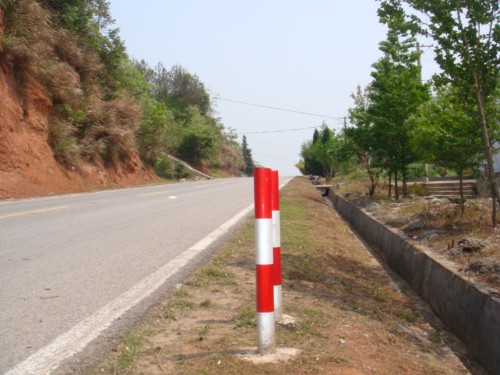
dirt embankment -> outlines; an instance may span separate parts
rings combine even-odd
[[[0,63],[0,199],[17,198],[95,190],[115,186],[131,186],[158,179],[154,174],[143,165],[136,150],[131,150],[129,157],[120,167],[112,167],[86,162],[82,162],[77,169],[67,170],[58,164],[48,143],[49,121],[52,103],[47,93],[40,84],[28,75],[21,75],[21,79],[15,76],[14,69],[9,63]]]

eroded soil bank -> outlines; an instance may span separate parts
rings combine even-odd
[[[0,62],[0,199],[24,198],[89,191],[107,188],[135,186],[160,180],[155,174],[144,166],[136,150],[132,149],[126,159],[118,165],[106,165],[102,160],[82,161],[77,165],[63,167],[58,163],[48,142],[49,136],[49,120],[52,102],[48,94],[39,83],[28,75],[24,77],[24,86],[20,85],[19,80],[15,77],[13,68],[8,64]]]

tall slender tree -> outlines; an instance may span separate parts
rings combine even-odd
[[[253,175],[253,170],[255,166],[255,163],[252,156],[252,151],[248,146],[246,135],[243,135],[242,142],[242,146],[243,158],[245,166],[245,171],[248,177],[254,176]]]
[[[356,93],[351,95],[354,101],[354,107],[349,110],[350,123],[354,125],[345,129],[346,140],[345,149],[348,154],[354,156],[363,167],[369,176],[370,182],[369,195],[373,196],[375,192],[382,169],[381,168],[382,163],[376,158],[375,153],[376,147],[375,138],[373,135],[373,124],[370,120],[367,112],[370,105],[370,100],[368,96],[369,90],[367,86],[364,90],[358,85]]]
[[[406,120],[416,112],[419,105],[429,99],[429,86],[420,82],[420,68],[417,64],[418,53],[413,50],[416,40],[408,31],[402,32],[396,29],[389,29],[386,40],[380,43],[380,49],[385,55],[373,65],[372,81],[368,95],[370,102],[367,112],[368,116],[367,120],[372,124],[372,135],[375,141],[374,155],[382,162],[386,170],[390,173],[394,173],[396,184],[396,198],[399,198],[399,191],[397,185],[397,177],[400,172],[403,183],[403,195],[407,195],[407,166],[415,160],[415,155],[410,146],[410,126]]]
[[[484,154],[487,165],[488,178],[492,189],[493,200],[497,199],[500,203],[500,187],[494,176],[492,144],[498,139],[499,126],[494,113],[498,111],[499,102],[498,89],[500,58],[500,3],[496,0],[438,0],[434,1],[422,0],[382,0],[379,11],[380,19],[391,27],[406,30],[410,29],[434,39],[436,43],[435,52],[437,61],[443,71],[440,78],[443,84],[451,83],[458,88],[464,102],[474,104],[475,110],[473,115],[480,130]],[[492,220],[496,225],[496,215]],[[406,3],[410,7],[403,7]]]

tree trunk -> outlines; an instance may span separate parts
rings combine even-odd
[[[459,173],[459,180],[460,186],[459,188],[461,200],[464,201],[463,186],[463,173],[461,170]]]
[[[370,174],[371,187],[370,187],[369,191],[370,197],[373,197],[378,183],[378,175],[377,177]]]
[[[396,170],[394,173],[395,190],[395,196],[396,200],[399,200],[399,195],[398,178],[398,174]]]
[[[492,205],[493,203],[492,211],[492,215],[493,225],[496,226],[496,215],[497,205],[497,201],[494,199],[492,199]]]
[[[392,172],[389,172],[389,190],[388,197],[391,198],[392,198]]]
[[[462,214],[464,214],[465,210],[465,206],[464,204],[465,202],[463,190],[463,172],[461,169],[459,172],[459,182],[460,200],[460,205]]]
[[[402,175],[403,193],[403,197],[407,197],[408,196],[407,179],[407,170],[405,165],[402,170]]]
[[[368,162],[366,163],[365,164],[365,168],[369,176],[370,182],[371,182],[371,186],[369,189],[370,198],[371,196],[372,198],[374,194],[378,183],[379,178],[379,174],[375,170],[371,168],[369,162]]]
[[[500,188],[497,183],[495,179],[495,173],[493,163],[493,155],[487,127],[487,124],[484,106],[483,98],[481,92],[481,88],[477,76],[476,72],[472,71],[475,84],[475,92],[479,115],[479,119],[481,134],[482,135],[483,147],[487,164],[488,172],[488,179],[492,193],[492,199],[500,201]],[[494,228],[496,225],[496,215],[494,215],[492,219],[493,224]]]

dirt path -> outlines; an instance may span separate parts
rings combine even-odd
[[[271,364],[253,364],[240,360],[236,355],[256,346],[253,218],[219,249],[210,262],[194,274],[154,311],[142,326],[129,333],[122,344],[91,373],[149,374],[425,374],[483,374],[482,370],[471,363],[461,345],[440,324],[414,294],[397,279],[393,280],[372,255],[325,202],[305,178],[295,178],[282,192],[281,201],[283,284],[283,303],[285,313],[296,318],[296,326],[286,328],[278,327],[276,333],[277,348],[297,348],[302,352],[290,361]]]

